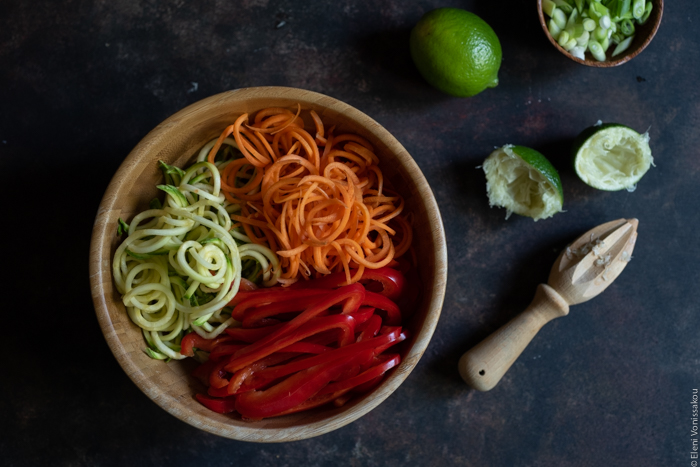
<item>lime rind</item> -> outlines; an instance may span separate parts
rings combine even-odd
[[[561,182],[557,171],[542,154],[532,149],[521,146],[506,145],[493,151],[484,162],[483,167],[487,180],[487,193],[491,207],[497,206],[506,208],[506,220],[513,213],[533,218],[534,221],[551,217],[555,214],[562,211],[563,203],[563,192]]]
[[[581,181],[594,188],[607,191],[618,191],[623,189],[634,191],[636,185],[654,163],[649,143],[650,138],[648,132],[641,134],[630,128],[623,125],[610,123],[596,125],[585,130],[578,136],[574,144],[574,168]]]
[[[471,97],[487,89],[498,86],[498,74],[502,59],[502,51],[499,39],[491,27],[477,15],[459,8],[438,8],[425,14],[411,31],[409,45],[411,57],[420,73],[432,86],[448,94],[458,97]]]

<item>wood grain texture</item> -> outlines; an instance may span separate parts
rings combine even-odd
[[[565,300],[553,289],[545,284],[539,284],[534,299],[525,311],[517,315],[510,321],[462,356],[458,364],[458,369],[461,376],[467,384],[480,391],[487,391],[495,387],[504,375],[543,326],[554,318],[565,316],[569,313],[569,307]]]
[[[533,302],[521,313],[463,355],[458,362],[459,373],[467,384],[480,391],[488,391],[497,384],[543,326],[554,318],[569,315],[569,306],[585,302],[602,293],[623,271],[631,258],[637,238],[638,219],[619,219],[596,226],[582,235],[561,253],[551,269],[548,284],[539,284]]]
[[[558,43],[551,35],[547,26],[547,19],[543,11],[542,0],[537,0],[538,13],[541,26],[547,37],[554,47],[568,58],[578,63],[592,67],[603,68],[608,68],[621,65],[631,60],[643,51],[649,44],[656,34],[660,25],[663,14],[664,4],[664,0],[652,0],[653,8],[649,18],[644,25],[639,25],[635,23],[635,36],[627,50],[619,54],[613,58],[612,54],[614,47],[612,43],[606,54],[607,58],[603,63],[594,59],[587,59],[583,60],[573,56],[558,44]]]
[[[196,427],[218,435],[239,440],[259,442],[279,442],[305,439],[331,431],[350,423],[379,405],[405,380],[424,352],[436,327],[445,295],[447,268],[447,253],[443,225],[433,193],[416,163],[399,142],[377,122],[353,107],[325,95],[299,89],[279,87],[257,87],[236,90],[212,96],[189,106],[167,119],[147,135],[131,152],[115,174],[102,200],[95,220],[90,251],[90,280],[93,300],[100,326],[111,350],[126,373],[147,396],[174,416]],[[192,361],[163,363],[149,358],[142,352],[145,345],[140,330],[129,319],[112,279],[111,260],[119,240],[116,235],[117,218],[129,219],[147,207],[150,200],[158,194],[155,185],[162,179],[157,164],[158,160],[181,166],[185,165],[205,143],[216,137],[241,114],[273,106],[295,108],[298,102],[304,110],[315,110],[327,126],[336,125],[339,131],[355,133],[367,138],[375,147],[385,177],[405,197],[407,210],[414,214],[414,243],[420,266],[424,287],[420,308],[407,324],[412,336],[404,347],[403,361],[377,389],[362,398],[357,398],[340,408],[328,408],[255,422],[245,422],[235,415],[220,415],[206,409],[194,400],[194,394],[204,388],[188,376],[195,365]]]

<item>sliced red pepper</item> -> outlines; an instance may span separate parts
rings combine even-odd
[[[245,347],[245,344],[223,344],[217,346],[210,352],[209,357],[209,361],[218,361],[227,355],[231,355]]]
[[[356,331],[360,330],[360,334],[357,338],[357,342],[361,342],[376,336],[380,329],[382,324],[382,320],[380,316],[374,314],[360,327],[356,327]]]
[[[224,330],[226,334],[233,338],[232,340],[248,343],[253,343],[269,335],[273,332],[281,328],[284,325],[281,323],[276,325],[266,327],[249,329],[241,328],[228,328]]]
[[[372,350],[374,355],[379,354],[378,349],[384,350],[390,346],[403,340],[401,330],[401,328],[386,328],[387,333],[381,336],[352,344],[336,349],[331,350],[315,356],[293,361],[283,365],[269,367],[265,369],[255,373],[250,384],[243,389],[253,389],[264,386],[277,379],[314,366],[320,365],[365,351]],[[287,351],[288,347],[283,350]]]
[[[365,288],[360,284],[353,284],[334,291],[314,305],[308,308],[290,321],[285,323],[278,329],[235,354],[235,359],[239,361],[233,366],[233,359],[231,371],[235,371],[292,343],[326,329],[311,328],[306,330],[307,334],[293,332],[312,318],[320,314],[332,306],[344,302],[343,313],[349,314],[356,312],[365,296]],[[334,318],[334,316],[328,316],[323,318]],[[300,334],[304,336],[296,338]]]
[[[239,321],[243,320],[247,310],[252,308],[270,304],[281,303],[282,307],[286,306],[290,306],[294,307],[297,300],[304,299],[310,297],[327,295],[330,291],[323,289],[315,289],[297,290],[273,288],[274,289],[260,289],[257,291],[247,293],[244,299],[240,300],[234,307],[232,313],[232,317]],[[287,311],[298,311],[303,308],[295,308]]]
[[[286,352],[308,353],[315,354],[320,354],[332,350],[330,347],[322,345],[312,343],[304,342],[297,342],[288,346],[283,349]]]
[[[218,337],[214,339],[207,339],[199,335],[195,332],[191,332],[181,339],[181,348],[180,353],[185,356],[194,357],[194,348],[209,352],[218,345],[223,342],[229,341],[232,339],[227,336]]]
[[[203,394],[198,394],[195,396],[199,402],[206,407],[215,412],[223,414],[229,413],[235,411],[235,398],[231,398],[223,399],[213,398]]]
[[[360,280],[368,289],[374,291],[371,282],[376,281],[382,288],[376,292],[394,301],[400,297],[404,289],[405,283],[404,275],[398,270],[388,267],[384,267],[377,269],[365,269]],[[310,281],[299,281],[291,287],[297,289],[328,288],[328,289],[337,288],[343,286],[347,283],[345,271],[333,273]]]
[[[215,363],[213,368],[209,375],[209,386],[216,388],[220,388],[228,386],[229,380],[223,377],[224,373],[225,375],[224,368],[228,362],[225,359]]]
[[[365,297],[362,304],[367,306],[371,306],[386,312],[386,324],[391,325],[401,325],[401,312],[398,306],[393,301],[382,295],[369,291],[365,291]]]
[[[288,297],[290,298],[282,297],[280,293],[274,297],[280,301],[254,307],[248,305],[254,301],[249,299],[239,305],[240,309],[236,311],[237,316],[241,311],[243,312],[242,327],[247,328],[259,327],[264,324],[265,319],[271,316],[275,316],[286,313],[296,312],[300,312],[317,303],[322,296],[327,296],[330,292],[325,289],[305,289],[306,296]],[[288,296],[293,294],[284,294]]]
[[[379,334],[382,335],[389,334],[394,335],[397,331],[399,334],[399,338],[398,336],[397,342],[389,344],[381,345],[376,348],[376,354],[380,354],[389,347],[395,344],[403,341],[408,338],[408,331],[398,326],[383,326],[380,330]]]
[[[219,388],[215,388],[211,386],[209,386],[207,392],[209,396],[222,398],[231,396],[228,391],[228,386],[226,386]]]
[[[258,360],[276,352],[284,349],[288,346],[305,338],[330,329],[339,329],[341,333],[340,339],[337,339],[341,347],[349,344],[354,341],[354,331],[355,321],[353,317],[349,315],[331,315],[313,319],[299,328],[285,334],[266,346],[261,346],[253,351],[248,350],[259,344],[262,340],[243,349],[233,356],[228,365],[225,366],[226,370],[232,373]]]
[[[331,402],[342,396],[350,390],[340,392],[321,395],[316,395],[312,397],[306,401],[290,409],[277,414],[277,416],[285,415],[299,412],[312,409],[318,407],[322,406]]]
[[[273,354],[237,371],[230,379],[227,389],[228,395],[231,395],[236,393],[244,382],[247,379],[255,373],[261,371],[270,366],[274,366],[287,361],[299,355],[297,352],[289,351],[286,348],[284,352],[278,352]]]
[[[397,353],[392,355],[384,355],[379,357],[379,363],[369,369],[358,375],[341,381],[329,384],[321,390],[319,391],[318,395],[329,393],[333,393],[341,391],[349,390],[361,384],[369,382],[382,375],[387,371],[400,363],[401,359]]]
[[[240,394],[236,399],[235,408],[242,416],[256,419],[276,416],[283,412],[287,411],[304,402],[315,394],[322,388],[342,374],[350,367],[358,364],[372,354],[371,350],[339,360],[335,360],[322,365],[318,365],[299,372],[268,389],[263,391],[251,391]]]
[[[364,393],[369,391],[375,388],[383,379],[383,374],[373,379],[362,384],[356,386],[351,390],[355,393]]]
[[[362,325],[373,316],[375,316],[374,311],[375,313],[375,308],[371,307],[366,307],[362,306],[364,307],[360,307],[356,313],[352,313],[351,316],[355,319],[356,323],[356,331],[358,331],[357,326]]]
[[[395,301],[403,294],[405,283],[404,275],[397,270],[387,267],[376,269],[365,269],[365,270],[360,281],[363,282],[375,281],[382,285],[382,289],[379,293],[393,301]]]

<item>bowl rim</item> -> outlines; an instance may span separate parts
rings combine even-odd
[[[657,11],[652,13],[655,19],[653,26],[649,34],[639,48],[633,53],[624,55],[618,59],[601,62],[594,60],[585,60],[575,57],[561,47],[548,30],[543,10],[542,0],[537,0],[537,7],[540,24],[547,38],[554,47],[565,56],[576,63],[596,68],[612,68],[626,63],[634,58],[642,52],[649,44],[655,36],[660,26],[663,16],[664,0],[651,0],[654,4],[654,6]]]
[[[428,183],[419,167],[403,146],[381,125],[359,110],[335,98],[311,91],[288,87],[266,86],[235,89],[210,96],[187,106],[169,117],[153,129],[138,143],[121,164],[110,182],[100,203],[93,227],[90,250],[90,285],[97,318],[104,337],[112,353],[129,378],[152,400],[172,415],[193,426],[216,435],[243,441],[262,442],[282,442],[306,439],[329,432],[351,423],[380,404],[402,384],[421,358],[435,330],[444,301],[447,275],[447,251],[444,227],[436,200]],[[365,398],[360,410],[354,406],[345,411],[322,420],[313,421],[302,427],[271,428],[227,425],[219,421],[204,417],[180,406],[176,400],[161,387],[154,385],[134,362],[120,340],[110,315],[105,291],[105,287],[113,287],[110,244],[113,232],[107,228],[119,217],[114,211],[119,183],[114,184],[137,167],[141,156],[148,153],[152,146],[165,138],[170,128],[177,125],[179,120],[203,111],[211,105],[224,106],[228,103],[259,97],[266,93],[274,93],[276,98],[314,104],[336,112],[358,123],[374,137],[383,142],[401,163],[406,171],[410,173],[431,224],[430,234],[435,256],[434,260],[435,274],[424,324],[414,338],[414,343],[400,364],[372,394],[372,398]]]

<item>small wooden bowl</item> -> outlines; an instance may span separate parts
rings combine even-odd
[[[662,19],[664,4],[664,0],[652,0],[653,8],[648,21],[643,25],[639,25],[635,23],[636,32],[635,37],[627,50],[613,58],[612,53],[615,48],[611,45],[606,55],[607,60],[603,62],[598,61],[591,57],[584,60],[574,57],[557,43],[548,30],[547,22],[548,18],[543,11],[542,0],[537,0],[538,13],[541,26],[552,45],[563,54],[570,59],[578,63],[589,66],[603,68],[614,67],[625,63],[634,58],[646,48],[656,34]],[[590,57],[590,53],[586,51],[586,57]]]
[[[447,257],[444,229],[436,201],[426,180],[415,162],[399,142],[379,124],[355,108],[325,95],[298,89],[278,87],[260,87],[235,90],[213,96],[191,105],[162,122],[142,140],[123,162],[109,185],[99,208],[93,231],[90,256],[90,279],[93,299],[99,323],[111,350],[126,373],[147,396],[174,416],[200,429],[232,439],[257,442],[281,442],[305,439],[326,433],[346,425],[372,410],[398,388],[419,361],[433,334],[441,311],[446,287]],[[403,345],[402,361],[375,390],[364,396],[355,398],[339,409],[332,407],[254,422],[244,422],[238,416],[217,414],[199,404],[193,396],[205,389],[189,375],[197,363],[189,360],[165,362],[150,359],[143,351],[145,343],[139,328],[130,321],[113,281],[111,270],[112,257],[119,240],[116,235],[118,218],[129,219],[144,209],[157,194],[156,184],[163,180],[156,163],[160,160],[183,167],[206,142],[218,136],[222,130],[244,112],[252,113],[265,107],[280,106],[295,109],[298,102],[304,110],[315,109],[326,125],[337,125],[338,130],[356,133],[368,139],[375,146],[385,178],[406,198],[406,210],[414,215],[414,245],[418,259],[423,287],[419,310],[405,323],[411,337]]]

